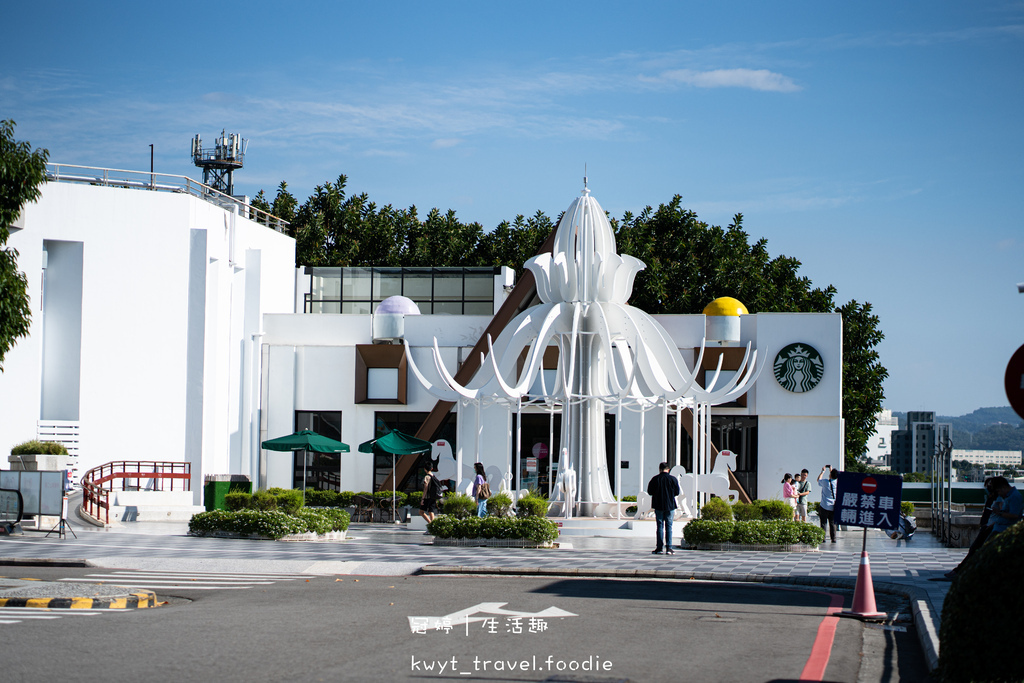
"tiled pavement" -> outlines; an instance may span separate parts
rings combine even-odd
[[[861,530],[841,532],[838,544],[825,544],[819,552],[678,551],[673,555],[651,555],[653,539],[562,537],[560,548],[547,550],[504,548],[434,547],[422,532],[407,531],[403,526],[352,524],[347,541],[318,543],[279,543],[234,539],[194,538],[186,535],[188,525],[175,523],[128,523],[110,530],[74,525],[79,538],[59,539],[29,532],[19,537],[0,537],[0,562],[5,558],[85,559],[95,566],[143,569],[222,571],[336,573],[398,575],[425,571],[435,573],[526,573],[619,576],[654,576],[684,579],[803,583],[852,589],[857,575],[864,536]],[[944,548],[925,532],[920,532],[909,542],[891,540],[879,531],[869,530],[866,544],[876,591],[899,592],[910,597],[918,630],[930,666],[937,662],[939,617],[949,582],[935,581],[962,559],[966,551]]]

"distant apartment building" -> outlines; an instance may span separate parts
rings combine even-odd
[[[890,461],[892,441],[892,435],[898,428],[898,418],[894,417],[891,410],[883,410],[876,414],[875,430],[869,437],[867,441],[867,451],[865,455],[868,464],[877,467],[888,467]]]
[[[891,469],[895,472],[930,472],[932,468],[932,458],[940,446],[951,444],[952,434],[952,425],[947,423],[936,423],[934,411],[909,411],[907,415],[906,428],[892,431]]]
[[[1018,468],[1022,466],[1022,459],[1024,459],[1024,452],[1017,450],[993,450],[971,449],[953,449],[952,454],[952,460],[967,461],[973,465],[984,467],[994,463],[996,469],[1004,469],[1008,467]]]

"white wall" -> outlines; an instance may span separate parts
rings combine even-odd
[[[191,460],[194,472],[193,490],[200,488],[203,473],[227,473],[239,417],[231,425],[229,405],[240,400],[242,339],[238,336],[248,324],[255,332],[260,316],[251,314],[246,325],[237,324],[246,301],[246,249],[260,249],[263,263],[254,275],[259,281],[259,311],[291,311],[293,298],[294,240],[188,195],[48,182],[39,201],[24,208],[24,229],[13,234],[9,245],[20,251],[19,265],[27,272],[34,316],[30,337],[19,342],[0,378],[0,454],[18,442],[33,438],[40,412],[42,314],[38,311],[43,240],[82,243],[80,412],[80,471],[113,460]],[[190,428],[202,430],[198,452],[188,447],[186,416],[191,406],[201,421]],[[189,365],[189,335],[201,346]],[[202,282],[190,277],[199,265]]]

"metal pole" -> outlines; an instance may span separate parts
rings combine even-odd
[[[154,145],[150,143],[151,159],[151,166],[150,170],[151,174],[150,181],[152,190],[155,186],[154,177],[153,172],[154,174]]]

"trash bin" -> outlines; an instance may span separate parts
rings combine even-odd
[[[204,486],[204,501],[206,510],[211,511],[217,509],[226,510],[226,494],[234,492],[242,492],[251,493],[252,486],[248,476],[244,475],[206,475]]]

